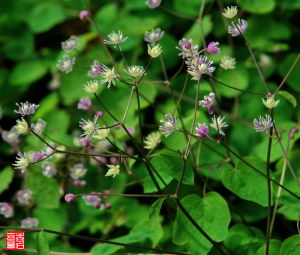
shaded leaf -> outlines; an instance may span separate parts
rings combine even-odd
[[[149,220],[152,224],[156,224],[158,221],[158,219],[162,205],[166,199],[166,197],[162,198],[161,198],[155,201],[151,206],[149,212]]]
[[[47,239],[43,231],[41,231],[37,233],[36,240],[36,249],[39,255],[49,255],[50,250],[49,249],[49,244]]]
[[[291,103],[294,108],[296,108],[297,104],[297,100],[296,99],[293,95],[286,91],[279,91],[278,94],[279,94],[285,98],[289,103]]]
[[[9,186],[13,178],[14,174],[14,172],[12,168],[10,167],[5,167],[0,173],[0,193],[1,193],[6,190]]]

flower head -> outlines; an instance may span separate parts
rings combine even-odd
[[[161,55],[162,51],[162,49],[160,45],[159,44],[153,45],[148,44],[148,54],[153,58],[155,58]]]
[[[27,157],[26,153],[23,153],[19,152],[16,158],[16,162],[13,164],[11,165],[13,165],[15,169],[20,170],[21,170],[21,173],[23,173],[27,170],[27,166],[28,167],[30,162],[29,161],[28,157]]]
[[[29,205],[31,203],[32,199],[32,193],[33,193],[32,191],[28,189],[23,189],[25,190],[19,190],[17,193],[17,199],[19,203],[25,205]]]
[[[221,14],[225,17],[229,19],[231,19],[237,15],[238,11],[237,6],[227,6],[227,8],[224,8],[224,12]]]
[[[208,113],[211,114],[215,111],[214,110],[213,106],[212,106],[215,100],[215,93],[211,92],[208,96],[204,96],[204,99],[200,101],[199,100],[199,105],[203,107],[208,109]]]
[[[106,138],[107,137],[108,137],[110,130],[111,129],[107,128],[100,127],[96,132],[96,134],[94,136],[95,139],[101,140]]]
[[[162,131],[162,132],[166,137],[170,135],[174,130],[177,130],[176,126],[178,122],[178,119],[170,114],[166,114],[165,116],[166,120],[161,120],[159,121],[163,124],[160,126],[159,125],[159,130]]]
[[[156,8],[160,6],[162,0],[147,0],[146,3],[148,6],[148,7],[152,9]]]
[[[40,119],[34,124],[33,122],[31,125],[32,130],[36,133],[40,135],[42,134],[47,124],[44,120]]]
[[[62,45],[62,49],[66,51],[71,51],[77,47],[78,45],[78,38],[75,36],[71,36],[69,39],[61,43]]]
[[[195,135],[200,137],[204,137],[207,136],[209,131],[208,132],[208,128],[207,125],[203,123],[203,124],[198,123],[198,127],[194,128],[196,129],[196,133]]]
[[[15,121],[18,123],[15,125],[15,129],[18,134],[26,134],[29,130],[28,125],[25,119],[24,118],[20,118],[22,119],[20,120]]]
[[[130,66],[124,71],[134,78],[141,77],[145,76],[146,74],[144,68],[141,66],[133,65],[135,66]]]
[[[91,66],[90,70],[88,72],[88,76],[93,78],[97,77],[101,75],[103,70],[103,66],[96,60],[94,60],[92,65]]]
[[[154,133],[150,133],[146,138],[144,142],[145,143],[144,148],[147,149],[151,150],[155,148],[161,141],[161,134],[158,132],[152,132]]]
[[[84,133],[80,136],[82,136],[87,139],[91,138],[95,135],[97,130],[98,130],[99,126],[97,123],[98,117],[96,114],[93,121],[87,120],[82,119],[79,125],[84,131]]]
[[[42,152],[44,157],[47,158],[45,157],[49,158],[52,157],[55,153],[56,152],[55,149],[52,148],[55,148],[54,144],[52,142],[48,142],[49,145],[46,145]],[[53,147],[50,147],[51,146]]]
[[[265,117],[259,116],[259,119],[254,119],[253,123],[254,127],[254,128],[256,131],[257,132],[265,132],[270,128],[273,126],[273,121],[271,117],[272,116],[270,116],[266,114]]]
[[[248,24],[245,20],[241,19],[237,19],[239,20],[237,22],[233,21],[231,26],[228,27],[228,33],[232,35],[234,37],[238,36],[239,35],[241,34],[239,33],[244,33],[246,31]]]
[[[163,37],[164,33],[165,32],[160,29],[161,28],[156,28],[149,32],[147,30],[144,35],[144,39],[146,42],[153,43],[159,40]]]
[[[82,10],[81,12],[80,10],[79,17],[81,20],[85,20],[89,18],[90,16],[90,15],[89,11],[85,10]]]
[[[229,56],[225,56],[221,58],[220,66],[224,69],[226,70],[229,69],[235,69],[236,62],[235,58]]]
[[[220,135],[225,136],[225,134],[222,129],[226,127],[228,127],[228,125],[224,120],[225,116],[221,117],[222,116],[218,116],[217,119],[214,115],[212,118],[212,123],[209,125],[216,130],[217,130]]]
[[[278,104],[281,101],[279,100],[275,100],[273,95],[271,96],[267,96],[267,99],[266,100],[262,99],[264,105],[269,109],[275,108]]]
[[[87,93],[94,94],[96,93],[99,87],[99,82],[97,80],[93,80],[91,81],[87,81],[87,83],[88,84],[84,85],[84,89]]]
[[[91,194],[84,196],[83,197],[83,198],[85,201],[87,205],[91,205],[94,206],[100,204],[98,203],[102,201],[100,197],[98,195],[97,196],[95,192],[91,192]],[[94,193],[95,193],[95,195],[91,195]]]
[[[87,171],[87,170],[84,166],[83,164],[76,164],[72,166],[70,170],[70,175],[74,181],[75,180],[76,180],[80,178],[84,177]]]
[[[104,69],[102,74],[100,75],[105,79],[100,82],[103,83],[107,83],[107,88],[109,89],[112,83],[115,87],[115,79],[117,80],[119,79],[119,75],[116,73],[115,72],[114,66],[112,69],[110,69],[107,67],[103,65],[103,67]]]
[[[126,41],[128,37],[123,37],[123,35],[121,31],[118,31],[118,33],[114,32],[110,33],[108,36],[109,40],[104,40],[104,43],[107,44],[111,44],[118,45]]]
[[[57,170],[54,164],[50,162],[45,162],[42,166],[42,172],[44,176],[48,177],[52,177],[56,175],[57,171]]]
[[[87,98],[80,98],[79,102],[78,103],[77,108],[83,110],[87,110],[91,107],[92,101],[91,103],[91,99]]]
[[[64,54],[63,59],[59,60],[58,61],[57,65],[58,69],[62,71],[63,72],[68,73],[72,71],[73,70],[73,66],[75,63],[75,58],[71,58],[70,56],[66,55],[65,56]]]
[[[39,222],[37,218],[26,218],[22,220],[21,223],[21,227],[24,228],[36,228],[38,226]]]
[[[20,104],[16,103],[17,107],[18,105],[18,110],[14,110],[14,112],[19,114],[23,116],[29,116],[33,115],[35,111],[39,106],[40,105],[33,104],[26,101],[25,103],[21,102]]]
[[[32,162],[37,162],[43,159],[43,153],[38,151],[34,152],[33,151],[31,158]]]
[[[188,66],[188,73],[193,77],[192,80],[199,80],[202,75],[205,74],[211,75],[214,72],[215,68],[213,65],[213,61],[209,60],[206,56],[197,55],[192,57],[186,62]]]
[[[109,168],[105,176],[113,176],[113,178],[117,175],[119,174],[120,170],[120,165],[107,165],[108,169]]]
[[[218,48],[219,42],[210,42],[207,47],[206,50],[208,53],[212,54],[216,54],[216,55],[220,53],[220,48]]]
[[[0,214],[4,216],[5,218],[9,218],[13,217],[14,213],[14,211],[13,206],[8,203],[4,202],[0,202]]]
[[[69,193],[65,195],[64,198],[67,203],[71,203],[75,200],[76,196],[74,194],[70,193]]]
[[[13,127],[8,131],[3,130],[1,135],[3,140],[8,143],[12,145],[15,145],[19,143],[20,142],[19,135],[16,130],[15,126]]]
[[[198,50],[199,46],[197,45],[193,45],[192,43],[192,39],[186,40],[188,39],[183,38],[183,39],[179,41],[179,46],[176,47],[176,49],[178,49],[180,51],[179,56],[182,56],[182,58],[188,58],[198,54]]]

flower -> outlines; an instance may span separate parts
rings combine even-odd
[[[165,32],[160,29],[161,28],[156,28],[149,32],[147,30],[144,35],[144,39],[146,42],[153,43],[159,40],[163,37],[164,33]]]
[[[84,187],[87,183],[85,180],[73,180],[73,185],[78,188],[80,188]]]
[[[161,141],[161,134],[158,132],[154,132],[150,134],[146,137],[146,138],[144,142],[145,144],[144,148],[147,149],[151,150],[155,148]]]
[[[3,130],[1,135],[3,140],[8,143],[12,145],[15,145],[19,143],[20,142],[19,137],[19,135],[16,130],[15,126],[13,127],[8,131]]]
[[[102,74],[103,68],[97,60],[94,60],[92,66],[91,64],[91,68],[89,72],[88,70],[88,76],[94,78],[100,76]]]
[[[212,118],[212,123],[209,125],[213,128],[217,130],[220,135],[225,136],[225,134],[222,129],[226,127],[228,127],[228,125],[224,120],[225,116],[221,117],[222,116],[218,116],[217,119],[214,115]]]
[[[147,4],[149,8],[153,9],[159,7],[161,3],[161,0],[147,0],[146,3]]]
[[[33,162],[37,162],[43,159],[43,153],[38,151],[37,152],[33,152],[32,155],[32,160]]]
[[[0,202],[0,214],[4,216],[5,218],[9,218],[13,217],[14,213],[14,209],[13,209],[12,205],[11,205],[8,203],[4,202]]]
[[[118,33],[113,32],[108,35],[109,40],[104,40],[104,43],[107,44],[111,44],[118,45],[126,41],[128,37],[123,37],[123,33],[122,35],[121,31],[118,31]]]
[[[71,58],[70,56],[66,55],[65,56],[64,54],[63,59],[59,60],[58,61],[57,65],[58,69],[62,71],[63,72],[68,73],[72,71],[73,70],[73,66],[75,63],[75,58]]]
[[[22,220],[21,223],[21,227],[24,228],[36,228],[38,226],[39,222],[37,218],[26,218]]]
[[[110,130],[111,129],[100,127],[96,132],[96,134],[94,136],[95,139],[97,139],[101,140],[106,138],[107,137],[108,137]]]
[[[238,36],[239,35],[241,34],[239,33],[244,33],[246,31],[248,24],[245,20],[241,19],[237,19],[239,20],[237,22],[233,21],[231,26],[228,27],[228,33],[232,35],[234,37]]]
[[[84,177],[87,171],[87,169],[83,166],[85,165],[78,163],[80,164],[76,164],[71,167],[70,171],[70,175],[73,180],[76,180],[82,177]]]
[[[200,101],[199,102],[198,104],[203,107],[208,109],[208,113],[211,114],[215,111],[214,110],[213,106],[212,106],[215,100],[215,93],[211,92],[208,96],[204,96],[204,99]]]
[[[219,42],[210,42],[207,47],[206,50],[208,53],[213,54],[219,54],[220,52],[220,48],[218,48]]]
[[[29,116],[33,115],[35,111],[35,110],[40,106],[35,104],[29,103],[27,100],[25,103],[21,102],[20,104],[16,103],[17,107],[18,105],[18,110],[14,110],[14,112],[19,114],[23,116]]]
[[[61,43],[62,47],[63,50],[67,51],[71,51],[77,47],[78,45],[78,38],[75,36],[71,36],[69,39]]]
[[[108,169],[109,168],[105,176],[113,176],[113,178],[117,175],[118,175],[120,171],[119,167],[120,169],[120,165],[107,165]]]
[[[90,108],[92,103],[90,99],[88,98],[80,98],[80,99],[77,106],[78,109],[87,110]]]
[[[145,75],[146,75],[144,68],[141,66],[133,65],[135,66],[130,66],[124,71],[133,77],[133,78],[142,77]]]
[[[202,74],[206,74],[210,75],[214,72],[215,68],[213,65],[212,67],[213,61],[207,60],[209,59],[205,56],[197,55],[199,56],[194,56],[187,61],[188,67],[188,73],[193,77],[192,80],[199,80]]]
[[[23,118],[20,120],[15,121],[18,123],[15,125],[15,129],[18,134],[25,134],[29,131],[27,122],[26,122],[24,118]]]
[[[44,120],[40,119],[34,124],[33,122],[31,125],[32,130],[36,133],[40,135],[42,134],[47,124]]]
[[[94,94],[97,92],[99,85],[99,84],[97,80],[93,80],[91,81],[87,81],[87,83],[88,84],[84,85],[84,89],[87,93]]]
[[[273,126],[273,122],[272,118],[268,115],[266,113],[265,117],[259,116],[259,119],[254,119],[253,123],[254,127],[254,128],[256,131],[257,132],[265,132],[270,128]]]
[[[42,166],[42,172],[44,176],[48,177],[52,177],[56,175],[57,171],[57,170],[54,164],[50,162],[45,162]]]
[[[28,189],[23,189],[25,190],[21,190],[17,192],[17,199],[19,203],[24,205],[28,205],[30,204],[32,200],[32,196],[33,192],[32,191]]]
[[[94,207],[99,205],[99,201],[101,203],[102,200],[98,195],[97,196],[95,192],[91,192],[91,194],[84,196],[83,197],[83,198],[85,201],[87,205],[91,205],[94,206]],[[95,195],[91,195],[94,193],[95,193]]]
[[[225,17],[229,19],[231,19],[236,16],[238,12],[237,7],[238,6],[227,6],[227,8],[224,8],[224,12],[221,14]]]
[[[97,125],[98,116],[96,115],[95,114],[93,122],[89,120],[84,120],[83,118],[79,124],[79,125],[84,131],[84,133],[80,136],[82,136],[87,139],[91,138],[95,135],[97,130],[99,127],[98,123]]]
[[[64,198],[67,203],[71,203],[75,200],[76,196],[74,194],[70,193],[69,193],[65,195]]]
[[[148,54],[153,58],[155,58],[161,55],[162,51],[162,49],[160,45],[159,44],[151,46],[152,45],[148,44]]]
[[[229,56],[225,56],[221,58],[220,66],[224,69],[226,70],[229,69],[235,69],[236,62],[235,58]]]
[[[54,144],[52,142],[48,142],[48,144],[52,146],[53,147],[51,147],[47,145],[45,147],[42,152],[45,158],[48,157],[46,158],[50,158],[54,153],[55,155],[56,150]]]
[[[90,14],[89,11],[85,10],[82,10],[81,12],[80,10],[79,17],[81,20],[85,20],[89,18]]]
[[[110,69],[104,65],[103,66],[104,70],[102,74],[102,77],[105,79],[100,82],[103,83],[107,83],[107,88],[109,89],[112,83],[115,87],[115,83],[114,79],[119,79],[119,75],[115,73],[114,67],[111,69]]]
[[[186,40],[188,39],[183,38],[183,39],[179,41],[179,46],[176,46],[176,50],[177,49],[180,51],[179,56],[182,56],[182,58],[186,58],[191,57],[195,55],[197,55],[199,45],[193,45],[192,43],[192,39]]]
[[[170,114],[166,114],[165,116],[167,120],[160,120],[161,123],[163,123],[160,127],[159,125],[159,130],[162,131],[162,132],[166,137],[170,135],[174,130],[177,130],[176,126],[178,122],[178,119]]]
[[[208,129],[207,125],[203,123],[203,124],[198,123],[198,127],[194,128],[196,129],[196,133],[195,135],[200,137],[204,137],[208,135]]]
[[[266,100],[265,101],[262,97],[263,104],[269,109],[275,108],[278,104],[281,101],[279,100],[275,100],[273,95],[269,96],[268,95]]]
[[[13,164],[12,164],[16,170],[21,170],[21,173],[24,173],[29,165],[29,163],[30,163],[28,158],[26,154],[27,153],[23,153],[23,155],[20,151],[17,155],[16,160],[17,161]]]

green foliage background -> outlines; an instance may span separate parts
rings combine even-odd
[[[89,116],[76,108],[78,100],[86,95],[81,87],[88,79],[87,72],[94,58],[105,64],[109,62],[98,40],[97,31],[87,23],[78,19],[79,11],[88,7],[96,24],[105,38],[110,32],[121,30],[129,39],[121,46],[129,63],[146,66],[148,59],[146,52],[147,46],[143,39],[144,32],[159,27],[166,33],[160,42],[163,48],[163,56],[169,75],[174,74],[182,62],[175,47],[182,37],[191,38],[203,48],[201,37],[205,35],[206,41],[220,41],[221,55],[212,57],[217,66],[223,55],[233,55],[237,61],[237,69],[225,71],[217,68],[214,78],[239,88],[252,91],[265,92],[253,63],[241,38],[228,39],[226,26],[220,13],[220,5],[238,4],[243,18],[248,21],[247,37],[272,91],[276,89],[290,68],[299,51],[299,18],[300,0],[263,0],[206,1],[202,23],[172,15],[160,8],[151,10],[145,5],[144,0],[96,0],[88,2],[77,0],[28,0],[10,1],[0,0],[0,7],[0,102],[3,112],[1,128],[7,130],[15,123],[16,115],[13,111],[16,102],[27,101],[41,104],[34,117],[41,118],[48,122],[46,133],[54,139],[69,146],[73,145],[72,130],[77,129],[80,118]],[[16,191],[23,187],[30,188],[34,193],[35,206],[27,209],[18,206],[13,220],[0,219],[1,225],[20,226],[20,220],[28,216],[37,217],[42,228],[83,235],[181,252],[188,251],[192,254],[218,254],[209,242],[197,232],[180,211],[176,213],[168,211],[165,200],[113,197],[109,199],[112,205],[112,210],[100,211],[88,206],[80,199],[70,206],[61,199],[66,192],[83,193],[113,189],[117,193],[144,193],[157,191],[142,164],[133,163],[131,175],[122,174],[114,179],[104,178],[104,170],[88,164],[87,186],[79,191],[61,178],[48,178],[43,176],[38,166],[32,167],[24,177],[9,167],[14,160],[11,146],[0,140],[0,185],[1,201],[14,202]],[[183,183],[182,202],[201,227],[217,242],[222,242],[238,255],[263,255],[265,240],[265,225],[267,210],[267,191],[265,179],[253,172],[241,162],[218,164],[223,158],[203,146],[199,164],[203,165],[195,175],[190,165]],[[259,169],[264,169],[267,149],[268,137],[255,133],[251,125],[253,119],[267,112],[262,103],[261,96],[245,94],[216,84],[217,97],[229,123],[225,139],[231,147]],[[296,223],[299,219],[300,202],[283,191],[271,242],[270,255],[300,255]],[[145,134],[158,129],[158,124],[163,115],[153,105],[157,106],[165,112],[172,110],[174,101],[162,85],[141,82],[140,92],[147,97],[142,103]],[[183,134],[176,133],[164,140],[157,154],[151,161],[172,190],[177,186],[182,162],[177,154],[163,149],[164,145],[175,150],[183,150],[186,143]],[[79,252],[91,250],[93,255],[126,254],[123,247],[64,238],[43,232],[37,239],[39,243],[37,247],[45,247],[44,238],[48,238],[51,251]],[[276,126],[282,132],[282,143],[287,146],[287,129],[299,125],[300,107],[293,105],[283,96],[279,95],[280,103],[276,109]],[[131,90],[118,81],[117,86],[110,89],[102,88],[99,95],[107,106],[119,119],[122,115]],[[77,35],[80,39],[79,49],[74,54],[77,58],[74,71],[69,74],[59,73],[56,67],[57,60],[62,57],[61,43],[71,35]],[[163,0],[163,8],[191,17],[198,17],[201,0]],[[195,83],[190,81],[185,98],[181,105],[184,123],[190,129],[192,117]],[[283,88],[300,101],[300,66],[298,64]],[[279,180],[283,162],[283,158],[279,145],[274,143],[271,157],[272,177]],[[300,177],[299,132],[291,142],[289,157],[299,179]],[[159,60],[154,60],[147,72],[147,80],[164,80]],[[23,139],[22,151],[40,150],[44,145],[31,135]],[[128,126],[138,128],[137,104],[134,99],[128,118]],[[171,84],[174,90],[180,92],[186,76],[183,71]],[[299,195],[299,190],[288,171],[284,185]],[[202,81],[200,98],[212,90],[207,81]],[[34,234],[28,234],[27,242],[28,248],[35,248]],[[124,66],[118,52],[110,47],[120,66]],[[207,116],[203,111],[197,121],[209,123]],[[208,193],[203,198],[201,188],[206,181]],[[226,155],[225,150],[213,143],[214,150]],[[119,142],[128,141],[124,135],[118,134]],[[58,81],[58,88],[54,89],[48,85]],[[128,187],[124,184],[132,182],[137,184]],[[274,194],[278,187],[272,186]],[[170,207],[176,209],[176,205],[171,203]],[[135,248],[126,251],[137,252]]]

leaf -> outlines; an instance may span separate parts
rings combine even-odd
[[[162,198],[161,198],[155,201],[151,206],[149,212],[149,219],[150,223],[154,225],[155,224],[158,222],[158,219],[162,205],[166,199],[166,197]]]
[[[14,172],[12,168],[10,167],[5,167],[0,173],[0,194],[8,188],[13,178],[14,174]]]
[[[253,13],[262,14],[270,12],[275,8],[275,0],[263,0],[265,1],[257,0],[237,0],[237,2],[241,8]]]
[[[293,95],[286,91],[280,91],[277,93],[284,97],[287,101],[291,103],[294,108],[296,108],[297,104],[297,100],[296,99]]]
[[[223,171],[222,178],[222,182],[224,186],[237,195],[243,199],[255,202],[263,206],[268,206],[267,191],[267,182],[265,178],[256,172],[244,163],[239,161],[234,169],[230,169]],[[253,157],[245,157],[245,160],[254,166],[262,172],[264,172],[266,167],[264,163],[258,159]]]
[[[293,235],[284,241],[280,250],[280,251],[279,255],[299,255],[300,247],[300,235]]]
[[[228,228],[231,218],[229,209],[227,203],[222,196],[215,192],[208,192],[204,198],[202,198],[194,194],[185,197],[180,201],[184,207],[203,230],[216,242],[220,242],[226,239],[228,232]],[[190,253],[194,255],[206,255],[212,247],[212,245],[204,236],[200,234],[183,213],[180,208],[177,208],[177,213],[174,225],[173,236],[173,241],[178,245],[186,245]]]
[[[279,251],[282,244],[282,242],[278,240],[274,239],[272,239],[270,240],[269,249],[269,255],[278,255],[278,251]],[[265,246],[266,246],[264,243],[260,249],[259,248],[256,254],[254,255],[264,255],[265,253]]]
[[[43,231],[41,231],[37,233],[36,240],[36,249],[39,255],[49,255],[50,250],[49,249],[49,244],[47,239]]]

